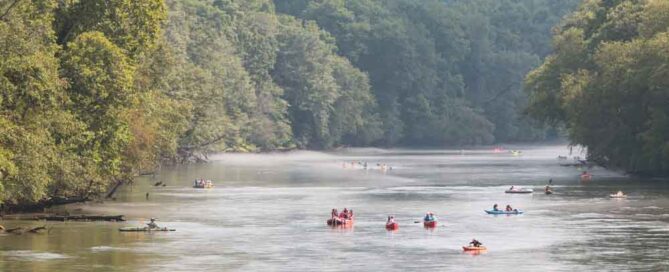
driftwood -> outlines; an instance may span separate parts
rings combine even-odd
[[[12,228],[4,230],[4,232],[8,233],[17,234],[21,234],[23,233],[23,229],[22,227],[18,227],[16,228]]]
[[[38,227],[26,229],[22,227],[12,228],[8,229],[4,229],[4,232],[7,233],[15,234],[19,235],[23,234],[27,232],[34,233],[40,233],[40,231],[47,230],[46,226],[42,226]]]
[[[124,215],[103,216],[105,215],[48,215],[46,216],[36,216],[35,218],[36,220],[59,221],[109,221],[113,222],[120,221],[125,221]]]
[[[40,226],[42,227],[38,227],[30,229],[29,232],[34,233],[39,233],[39,231],[44,230],[46,230],[46,226]]]

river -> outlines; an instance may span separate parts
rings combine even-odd
[[[48,225],[49,234],[0,235],[0,271],[343,271],[419,270],[514,271],[617,271],[625,270],[669,271],[669,181],[635,179],[597,167],[590,170],[594,180],[584,183],[579,181],[579,168],[559,166],[558,155],[567,155],[569,151],[564,145],[506,146],[523,151],[519,157],[506,152],[496,153],[490,148],[460,150],[346,149],[330,152],[304,151],[280,154],[226,154],[214,156],[211,163],[163,169],[155,176],[142,177],[132,186],[122,188],[115,201],[72,205],[66,208],[72,212],[103,214],[125,214],[129,222],[60,222],[0,221],[6,227]],[[351,229],[329,228],[326,224],[331,208],[354,209],[356,220]],[[175,232],[145,233],[120,233],[118,227],[145,225],[150,217],[156,217],[160,225],[176,228]],[[509,204],[526,212],[522,215],[496,216],[483,213],[495,203],[503,206]],[[478,255],[466,253],[461,250],[473,237],[482,242],[489,250]],[[425,229],[417,222],[428,211],[434,212],[440,221],[437,229]],[[214,180],[216,187],[211,189],[191,189],[192,181],[200,177]],[[518,195],[503,193],[511,185],[536,189],[534,194]],[[400,224],[398,232],[385,231],[384,225],[387,215],[394,215]],[[555,194],[547,196],[541,192],[549,179],[553,179]],[[608,195],[620,190],[628,194],[628,199],[610,199]],[[371,169],[350,166],[351,161],[367,161]],[[392,170],[378,171],[377,163],[392,165]],[[165,182],[166,186],[152,187],[157,180]]]

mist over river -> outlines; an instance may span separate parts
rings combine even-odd
[[[598,167],[591,169],[593,180],[585,183],[579,181],[580,168],[562,166],[557,156],[570,154],[565,145],[505,146],[506,151],[495,153],[491,147],[471,150],[345,149],[329,152],[304,151],[275,154],[225,154],[214,156],[211,163],[164,168],[154,176],[140,177],[133,186],[120,188],[116,201],[71,205],[68,210],[93,214],[124,214],[128,222],[47,222],[49,234],[0,235],[0,271],[384,271],[431,270],[500,271],[620,271],[625,270],[668,271],[669,264],[669,181],[627,177]],[[354,209],[356,220],[351,229],[331,228],[324,224],[332,209]],[[146,224],[151,217],[157,217],[159,225],[175,228],[175,232],[149,233],[120,233],[117,228]],[[503,207],[508,204],[526,212],[522,215],[494,216],[483,213],[496,203]],[[461,250],[474,237],[488,247],[488,251],[478,255],[465,253]],[[417,223],[428,210],[439,218],[438,228],[430,230]],[[4,227],[41,226],[44,222],[4,220],[0,222]],[[192,183],[195,178],[211,179],[217,187],[210,189],[193,189]],[[397,232],[388,232],[383,226],[387,215],[394,215],[401,226]],[[520,195],[503,193],[512,185],[535,189],[534,194]],[[542,188],[553,178],[554,195],[545,195]],[[629,195],[627,199],[611,199],[607,196],[620,190]],[[350,162],[368,162],[369,168],[351,167]],[[385,171],[379,170],[377,163],[393,167]],[[521,156],[513,156],[508,150],[522,150]],[[157,181],[166,182],[166,187],[153,187]]]

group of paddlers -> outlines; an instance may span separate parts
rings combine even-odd
[[[349,210],[346,208],[345,208],[340,212],[335,208],[333,208],[331,212],[331,218],[334,219],[342,219],[346,220],[349,219],[353,219],[353,210]]]
[[[353,168],[360,167],[366,170],[372,168],[368,162],[360,161],[354,161],[350,162],[343,162],[342,165],[343,168],[349,168],[347,167]],[[388,170],[393,170],[392,166],[390,166],[384,163],[376,163],[376,165],[377,169],[382,171],[384,172]]]
[[[208,188],[213,187],[213,184],[211,180],[206,180],[199,178],[201,179],[196,179],[193,184],[193,187],[196,188]]]

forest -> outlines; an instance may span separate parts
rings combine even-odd
[[[554,52],[547,57],[541,66],[532,71],[525,82],[529,97],[528,114],[548,124],[565,126],[571,143],[587,147],[589,159],[609,167],[640,175],[666,176],[669,171],[669,65],[669,0],[643,0],[625,1],[619,0],[597,1],[586,1],[572,14],[565,19],[554,38]]]
[[[86,199],[99,196],[113,185],[123,183],[166,164],[202,161],[214,152],[254,152],[299,149],[328,149],[343,146],[411,146],[442,147],[542,140],[556,135],[564,126],[572,143],[587,146],[594,160],[631,171],[668,171],[666,159],[669,153],[666,97],[661,91],[665,84],[667,2],[663,1],[561,0],[300,0],[6,0],[0,1],[0,144],[0,203],[11,205],[49,201],[55,199]]]

